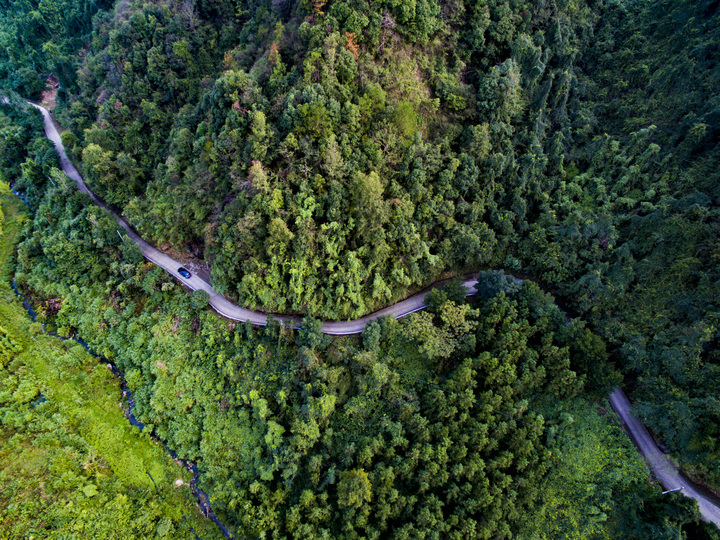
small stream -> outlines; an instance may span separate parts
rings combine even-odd
[[[14,278],[11,283],[11,287],[15,293],[17,297],[22,298],[23,306],[30,316],[33,323],[36,319],[37,314],[36,313],[30,304],[25,295],[22,294],[17,287]]]
[[[189,461],[178,458],[176,452],[169,448],[165,441],[160,440],[171,457],[182,464],[193,476],[190,484],[192,492],[203,515],[218,526],[223,535],[229,540],[233,539],[229,530],[217,517],[212,510],[209,497],[199,486],[199,477],[197,465]],[[134,400],[131,392],[127,385],[123,375],[114,364],[104,357],[95,353],[85,341],[76,336],[65,338],[54,333],[45,331],[47,334],[62,340],[72,340],[84,347],[89,354],[105,363],[112,372],[120,381],[122,392],[124,413],[130,424],[143,430],[146,426],[133,415]],[[36,319],[36,313],[24,294],[20,292],[13,279],[11,286],[17,297],[22,298],[23,306],[34,322]],[[45,397],[41,395],[39,402],[45,401]],[[195,536],[200,540],[195,531],[191,529]],[[151,481],[155,484],[154,479],[150,476]],[[153,435],[153,439],[157,440]]]
[[[19,191],[15,189],[12,189],[12,193],[16,196],[28,206],[33,213],[34,215],[34,212],[30,203],[25,195],[24,195]]]

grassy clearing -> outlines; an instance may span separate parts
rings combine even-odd
[[[190,474],[167,455],[164,449],[143,432],[129,424],[123,413],[119,383],[105,364],[99,362],[76,343],[48,336],[37,323],[33,323],[10,287],[10,259],[28,213],[21,203],[9,193],[0,193],[0,200],[5,218],[0,243],[0,324],[22,351],[11,355],[5,365],[0,363],[0,465],[0,483],[14,487],[4,500],[0,496],[0,507],[5,506],[6,519],[0,519],[0,535],[12,531],[11,535],[46,528],[56,530],[77,518],[67,504],[60,510],[54,504],[65,491],[77,492],[61,483],[68,477],[75,478],[67,485],[80,486],[82,500],[94,498],[96,487],[111,486],[101,496],[114,503],[118,497],[137,496],[136,507],[151,507],[146,528],[164,536],[172,532],[174,537],[192,537],[190,526],[204,539],[218,537],[217,528],[200,514],[188,486]],[[18,529],[17,519],[27,520],[29,528]],[[43,505],[49,507],[47,520],[54,522],[51,527],[42,514]],[[183,479],[184,486],[176,487],[176,479]],[[66,442],[67,437],[81,441],[71,444]],[[39,405],[38,399],[41,394],[47,401]],[[122,535],[122,527],[119,522],[116,533]],[[44,504],[33,511],[40,500]]]

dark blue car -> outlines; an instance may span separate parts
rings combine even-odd
[[[181,267],[178,269],[178,273],[183,277],[187,279],[191,278],[191,274],[192,275],[188,270],[183,267]]]

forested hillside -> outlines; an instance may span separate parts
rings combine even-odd
[[[0,173],[24,193],[35,213],[17,253],[17,283],[33,295],[42,319],[64,336],[78,332],[122,368],[137,397],[138,413],[154,432],[199,465],[219,512],[239,535],[304,537],[625,537],[700,536],[687,499],[657,496],[594,403],[621,381],[632,392],[639,414],[692,475],[720,490],[719,230],[720,164],[720,4],[715,0],[556,0],[269,1],[191,0],[50,3],[32,0],[0,0],[0,85],[9,102],[0,108]],[[54,149],[40,134],[41,122],[19,97],[38,98],[51,74],[60,81],[55,114],[64,128],[63,141],[93,190],[159,247],[207,262],[216,289],[245,307],[309,316],[298,333],[272,323],[265,331],[228,323],[207,312],[203,294],[188,295],[117,235],[113,218],[77,192],[58,169]],[[499,269],[525,279],[524,284],[487,272],[474,305],[451,290],[434,294],[429,312],[368,325],[360,341],[329,341],[318,333],[315,319],[355,318],[404,297],[442,276]],[[554,436],[560,431],[605,449],[596,456]],[[565,308],[565,316],[542,291],[553,293]]]
[[[555,191],[552,206],[542,213],[521,243],[525,269],[557,289],[610,345],[638,398],[638,412],[687,466],[717,488],[720,484],[720,366],[718,352],[720,297],[719,235],[720,163],[720,16],[717,2],[663,2],[648,2],[607,10],[583,65],[585,73],[580,80],[587,98],[586,112],[596,126],[587,145],[578,145],[566,156],[573,161],[566,182]]]
[[[399,321],[387,317],[368,325],[360,338],[333,341],[319,333],[319,322],[307,317],[298,332],[274,323],[259,329],[222,320],[206,309],[207,297],[200,293],[186,294],[164,271],[144,261],[138,252],[120,242],[112,219],[67,184],[49,190],[18,253],[17,279],[38,298],[38,319],[61,335],[80,334],[124,372],[135,399],[135,414],[157,436],[200,467],[202,486],[212,495],[213,509],[237,537],[312,538],[508,538],[515,535],[526,538],[679,536],[692,531],[710,535],[697,520],[693,501],[679,495],[665,497],[647,483],[647,471],[618,425],[609,423],[606,410],[588,399],[603,394],[615,379],[603,342],[578,320],[570,321],[535,284],[492,273],[484,274],[477,304],[465,304],[452,288],[432,294],[430,310]]]
[[[92,30],[92,18],[99,10],[112,8],[113,0],[1,0],[0,5],[0,51],[0,79],[3,87],[14,90],[29,98],[39,98],[41,93],[45,89],[48,76],[53,75],[63,87],[71,87],[75,85],[77,67]]]
[[[67,135],[92,187],[109,202],[122,208],[131,223],[149,238],[198,251],[210,262],[216,288],[245,305],[275,312],[299,312],[325,317],[356,317],[406,294],[408,289],[431,282],[446,271],[501,263],[514,231],[537,196],[546,190],[547,175],[562,175],[563,130],[569,130],[567,103],[573,86],[576,57],[587,45],[596,13],[571,3],[530,10],[531,4],[469,2],[443,6],[435,2],[370,6],[364,3],[236,5],[230,2],[193,5],[136,4],[135,9],[119,9],[98,21],[89,52],[78,74],[78,88],[64,114],[75,135]]]

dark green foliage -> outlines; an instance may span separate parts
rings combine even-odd
[[[424,301],[430,311],[437,312],[444,303],[448,300],[456,304],[463,303],[467,294],[473,291],[468,291],[463,284],[462,278],[454,278],[443,286],[432,289],[425,297]]]
[[[486,271],[479,272],[477,279],[477,283],[475,286],[479,300],[484,301],[490,300],[498,294],[502,292],[507,294],[511,294],[519,290],[520,286],[519,280],[517,280],[512,276],[503,274],[505,272],[501,270],[496,272]]]
[[[90,36],[93,16],[99,11],[110,8],[113,0],[29,0],[25,1],[7,0],[0,3],[0,38],[2,42],[2,52],[0,56],[0,89],[15,91],[27,98],[38,99],[46,87],[46,78],[52,73],[60,82],[62,95],[74,87],[76,74],[75,70],[79,63],[78,51]]]
[[[595,14],[585,6],[534,11],[524,2],[457,3],[445,8],[433,1],[377,6],[354,3],[238,6],[223,2],[207,6],[137,4],[97,16],[90,48],[78,73],[78,88],[59,114],[75,135],[65,137],[92,187],[110,203],[116,204],[145,236],[183,248],[189,242],[210,261],[216,289],[250,307],[336,318],[356,317],[404,296],[408,288],[424,286],[450,269],[501,263],[510,236],[526,213],[524,193],[543,172],[546,107],[566,108],[564,97],[530,99],[558,77],[569,87],[568,63],[586,42]],[[543,31],[552,35],[559,19],[566,23],[555,37],[563,46],[543,47]],[[532,130],[517,126],[534,116]]]
[[[14,94],[10,94],[7,104],[0,104],[0,179],[8,183],[15,182],[16,189],[22,190],[32,207],[37,207],[41,199],[52,169],[59,166],[58,157],[51,142],[44,136],[42,119],[39,113]]]
[[[356,318],[450,273],[494,267],[541,283],[583,321],[562,313],[535,285],[500,273],[480,272],[477,307],[464,304],[457,285],[427,296],[431,309],[400,322],[383,318],[364,329],[361,351],[328,345],[315,318],[306,317],[298,333],[274,323],[261,330],[220,322],[208,313],[202,293],[187,298],[171,280],[118,238],[113,221],[78,194],[53,170],[54,159],[36,118],[0,107],[2,172],[26,191],[38,214],[19,253],[18,281],[47,297],[40,316],[65,334],[78,330],[127,372],[143,419],[186,457],[199,460],[222,515],[245,534],[305,537],[503,537],[522,529],[517,518],[526,511],[548,516],[538,498],[551,451],[570,456],[533,426],[570,424],[559,408],[544,422],[527,403],[545,393],[559,400],[601,395],[621,380],[609,359],[633,382],[638,412],[691,470],[717,488],[719,455],[718,216],[720,141],[718,11],[715,1],[513,1],[317,2],[118,3],[113,12],[98,12],[89,45],[76,55],[94,10],[110,6],[77,4],[82,22],[76,37],[48,25],[47,6],[7,1],[0,32],[6,46],[0,64],[3,86],[31,95],[44,85],[40,72],[51,70],[63,79],[59,116],[73,132],[63,136],[92,186],[150,240],[200,252],[210,262],[215,289],[251,308],[329,318]],[[675,537],[690,533],[693,510],[681,499],[661,499],[617,475],[603,488],[600,469],[572,473],[591,495],[554,470],[546,481],[562,488],[555,510],[563,522],[543,529],[551,539],[562,534]],[[597,512],[578,520],[574,502]]]
[[[609,6],[582,63],[584,70],[578,79],[577,103],[569,109],[575,141],[563,156],[568,165],[540,197],[534,221],[527,224],[518,249],[524,270],[534,273],[568,300],[569,304],[604,338],[621,368],[637,382],[638,411],[686,465],[716,487],[720,481],[715,463],[720,459],[716,396],[720,390],[720,373],[715,352],[718,339],[717,311],[720,295],[717,260],[719,173],[718,169],[720,121],[717,106],[720,70],[717,45],[720,38],[717,11],[712,2],[666,1],[646,4],[639,2]],[[591,357],[601,351],[578,335]]]

